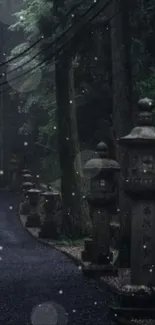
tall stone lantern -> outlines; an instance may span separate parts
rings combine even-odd
[[[60,193],[52,191],[45,191],[47,192],[43,192],[41,195],[44,199],[43,208],[45,215],[45,217],[43,222],[41,225],[40,234],[39,232],[39,237],[44,238],[50,238],[57,239],[57,233],[58,229],[55,229],[55,217],[57,209],[61,207],[61,197]]]
[[[87,162],[85,166],[84,171],[91,179],[91,188],[86,197],[89,204],[92,212],[93,226],[93,232],[92,241],[90,241],[89,246],[87,240],[85,243],[85,249],[82,253],[82,257],[84,261],[88,261],[95,265],[103,266],[102,270],[105,269],[104,266],[110,266],[112,261],[112,257],[110,251],[110,231],[111,211],[111,207],[115,204],[116,198],[116,179],[115,174],[120,170],[119,166],[117,162],[108,158],[108,151],[107,146],[104,142],[100,142],[97,146],[97,151],[99,158],[92,159]]]
[[[29,212],[29,207],[27,194],[28,190],[32,189],[34,186],[34,184],[30,182],[23,182],[21,186],[21,192],[20,207],[20,214],[25,215],[27,215]]]
[[[128,164],[124,177],[124,190],[131,200],[131,215],[132,219],[131,232],[131,283],[134,285],[138,285],[155,286],[155,206],[155,127],[153,127],[153,115],[152,111],[153,107],[153,101],[147,97],[138,101],[139,111],[137,126],[133,128],[129,134],[119,139],[119,145],[126,147],[128,154]]]

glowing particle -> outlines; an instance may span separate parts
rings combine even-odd
[[[63,294],[63,290],[59,290],[59,294]]]

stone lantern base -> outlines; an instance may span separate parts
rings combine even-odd
[[[31,228],[32,228],[40,227],[40,216],[37,214],[30,214],[27,216],[26,227]]]
[[[30,227],[34,228],[36,227],[40,227],[40,219],[39,208],[40,190],[36,189],[30,189],[27,193],[29,201],[30,208],[30,212],[27,217],[26,227]]]
[[[50,221],[44,221],[44,224],[41,225],[41,229],[39,233],[39,237],[42,238],[47,238],[45,239],[53,238],[52,222]]]
[[[91,262],[95,264],[96,263],[100,265],[105,265],[109,264],[109,262],[113,261],[113,253],[108,253],[108,256],[103,256],[105,255],[100,256],[97,260],[96,255],[97,257],[96,249],[97,249],[94,243],[93,239],[90,238],[85,240],[85,248],[81,255],[83,261],[86,262]]]
[[[20,205],[19,210],[21,215],[27,216],[29,214],[30,210],[30,208],[28,203],[26,200],[20,203]]]
[[[143,287],[138,286],[135,288],[137,286],[130,286],[130,291],[126,290],[122,287],[122,289],[117,292],[118,300],[120,302],[119,306],[115,307],[110,307],[110,309],[112,317],[117,324],[128,325],[132,324],[130,325],[138,324],[138,320],[146,320],[146,324],[147,324],[147,320],[151,320],[149,319],[155,320],[155,291],[150,289],[150,288],[145,287],[143,291],[141,288]],[[135,322],[132,320],[135,319]]]
[[[59,192],[49,191],[45,191],[47,192],[43,192],[41,195],[43,198],[43,208],[45,217],[42,224],[41,223],[41,227],[39,235],[40,238],[45,238],[49,239],[50,238],[55,239],[59,238],[57,236],[58,228],[57,230],[57,225],[60,224],[62,217],[62,215],[60,219],[60,215],[61,214],[57,213],[61,211],[61,196]]]
[[[85,245],[85,249],[82,251],[81,256],[83,261],[86,262],[92,261],[92,257],[93,245],[93,241],[90,237],[90,239],[86,239],[84,243]]]
[[[83,265],[83,272],[86,276],[90,276],[95,277],[106,275],[113,276],[117,275],[117,270],[113,265],[112,263],[113,259],[113,254],[111,251],[108,255],[110,256],[102,256],[102,259],[97,261],[94,258],[94,246],[93,239],[86,239],[85,242],[85,249],[86,250],[82,251],[81,255],[83,262],[88,262]]]
[[[111,264],[105,265],[101,265],[89,263],[85,264],[82,267],[83,274],[88,277],[97,278],[104,276],[117,276],[118,274],[117,268]]]

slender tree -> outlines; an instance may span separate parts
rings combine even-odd
[[[131,129],[133,124],[132,115],[132,84],[130,58],[130,25],[127,2],[125,6],[122,0],[118,1],[114,0],[112,2],[112,13],[113,17],[111,20],[111,35],[112,57],[112,78],[113,100],[113,125],[116,139],[127,134]],[[120,174],[119,183],[119,201],[121,213],[120,212],[121,222],[121,238],[122,238],[120,250],[120,260],[121,264],[125,262],[125,260],[130,261],[130,207],[129,203],[125,197],[123,187],[123,180]],[[116,157],[122,169],[124,169],[126,165],[125,157],[126,157],[124,152],[118,145],[118,141],[115,142],[116,148]]]

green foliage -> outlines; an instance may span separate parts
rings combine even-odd
[[[60,246],[60,247],[62,246],[69,247],[67,246],[72,247],[79,247],[77,246],[83,247],[84,243],[84,240],[85,242],[86,238],[81,239],[73,240],[70,239],[65,237],[61,237],[59,240],[55,240],[54,242],[56,246]]]
[[[49,107],[48,108],[48,112],[49,120],[47,125],[40,127],[39,128],[39,141],[41,142],[45,135],[47,136],[47,145],[49,144],[48,142],[50,142],[52,137],[55,136],[56,132],[56,100],[52,101],[54,102],[48,103]]]
[[[41,71],[41,75],[41,79],[39,84],[34,91],[23,93],[24,105],[23,103],[22,112],[27,113],[27,122],[20,128],[19,133],[29,132],[27,130],[33,134],[33,123],[31,123],[33,116],[33,111],[35,107],[35,109],[45,111],[45,117],[48,113],[48,117],[49,122],[43,126],[38,125],[38,141],[41,145],[42,141],[46,144],[52,141],[53,136],[55,136],[55,130],[54,126],[56,125],[55,116],[56,104],[55,97],[54,82],[55,66],[51,60],[51,64],[47,65],[43,63],[41,66],[41,70],[38,67],[38,71]],[[16,23],[8,28],[12,31],[22,31],[26,40],[25,42],[20,44],[13,49],[12,49],[9,59],[19,54],[29,47],[32,43],[34,41],[42,36],[41,30],[39,25],[40,21],[51,19],[53,6],[53,2],[44,0],[24,0],[25,8],[19,12],[15,14],[16,18]],[[10,79],[16,77],[17,75],[27,71],[27,70],[35,68],[34,74],[32,70],[31,78],[29,74],[23,79],[22,77],[23,89],[27,86],[31,79],[33,80],[33,74],[35,78],[36,69],[35,66],[43,62],[43,55],[37,56],[33,58],[42,48],[42,44],[46,42],[45,37],[42,42],[20,57],[12,62],[15,64],[10,64],[9,68],[10,74]],[[51,35],[53,30],[50,30]],[[19,69],[13,72],[14,69]],[[24,67],[20,67],[24,64]]]
[[[141,98],[142,97],[147,97],[151,98],[155,100],[155,69],[153,68],[151,68],[150,71],[150,73],[148,77],[144,80],[138,81],[136,87],[137,85],[137,90]]]
[[[48,19],[48,17],[51,17],[51,13],[53,6],[53,2],[42,0],[24,0],[24,5],[25,9],[24,9],[19,12],[15,14],[16,20],[17,18],[16,23],[12,25],[9,29],[13,31],[17,31],[21,30],[25,33],[27,38],[32,40],[36,37],[40,36],[40,31],[38,27],[38,21],[42,18]]]
[[[155,94],[154,93],[155,77],[154,73],[155,59],[154,36],[155,24],[155,3],[153,0],[143,1],[145,0],[139,1],[137,0],[132,3],[131,9],[132,37],[132,50],[133,72],[133,85],[138,95],[143,97],[148,96],[154,98]]]
[[[30,123],[30,121],[28,121],[28,122],[23,124],[19,129],[18,133],[22,135],[28,135],[32,133],[32,127]]]

